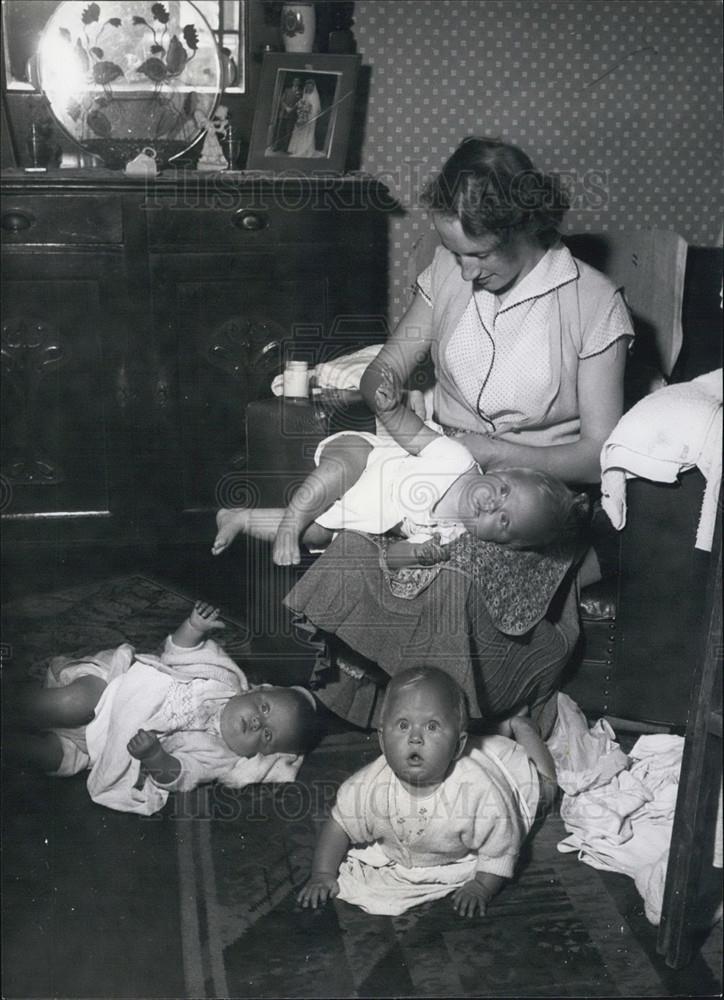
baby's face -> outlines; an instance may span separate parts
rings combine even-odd
[[[264,686],[231,698],[223,708],[220,720],[221,735],[227,746],[241,757],[282,752],[292,752],[297,737],[299,712],[297,699],[294,693],[283,687]]]
[[[460,519],[470,533],[478,539],[506,544],[517,543],[533,543],[548,532],[551,514],[531,476],[524,470],[500,470],[471,476],[460,495]]]
[[[420,788],[438,785],[443,781],[452,763],[461,753],[466,741],[466,734],[460,732],[457,716],[449,698],[432,683],[423,682],[399,690],[385,706],[382,726],[379,733],[380,744],[388,764],[403,784]]]

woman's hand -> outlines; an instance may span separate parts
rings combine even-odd
[[[496,439],[484,434],[469,432],[454,438],[465,446],[480,467],[484,471],[498,467],[506,467],[497,452]],[[499,461],[500,465],[496,465]]]
[[[389,413],[401,406],[403,394],[401,380],[391,367],[385,365],[381,371],[380,380],[375,392],[375,413]]]

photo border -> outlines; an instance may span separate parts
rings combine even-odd
[[[355,103],[355,90],[361,55],[346,55],[290,52],[286,53],[264,53],[246,169],[277,173],[323,174],[344,172]],[[304,73],[338,73],[340,80],[331,125],[334,129],[329,156],[311,157],[266,155],[267,139],[272,121],[273,105],[276,79],[278,71],[288,71],[300,75]]]

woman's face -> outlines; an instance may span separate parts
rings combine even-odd
[[[534,268],[545,252],[541,246],[522,234],[514,234],[505,246],[500,247],[499,238],[493,235],[471,238],[464,234],[460,220],[455,216],[433,213],[433,222],[443,244],[455,257],[460,268],[463,279],[472,283],[475,290],[484,290],[498,295],[509,290]]]

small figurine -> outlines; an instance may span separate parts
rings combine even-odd
[[[197,169],[203,171],[218,171],[227,169],[228,165],[227,160],[224,155],[220,141],[220,135],[216,125],[217,113],[224,106],[220,106],[213,118],[197,113],[196,120],[198,125],[206,129],[206,133],[200,158],[197,165]]]
[[[223,105],[219,105],[213,115],[211,120],[215,131],[221,144],[228,138],[230,123],[228,116],[228,108]]]

